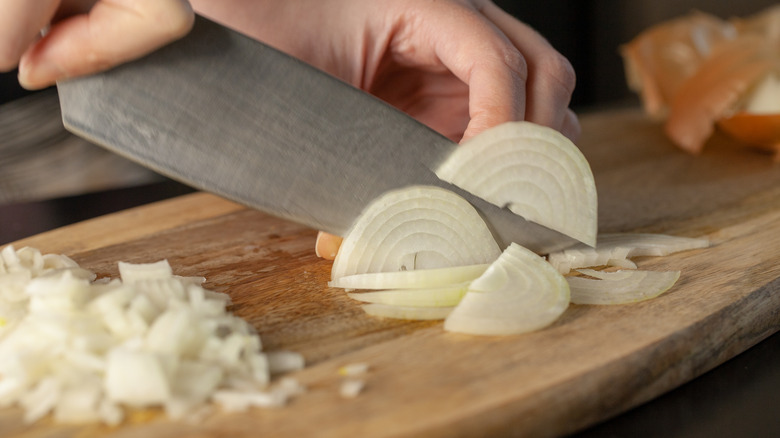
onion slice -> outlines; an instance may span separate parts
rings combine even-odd
[[[594,245],[597,231],[597,195],[593,175],[586,159],[578,148],[566,137],[553,129],[528,122],[508,122],[489,129],[468,140],[455,150],[436,170],[437,176],[498,206],[505,207],[528,220],[560,232],[587,244]]]
[[[469,282],[465,282],[452,285],[428,288],[414,289],[399,289],[347,294],[349,297],[362,302],[384,304],[397,306],[414,307],[451,307],[457,305],[465,294],[468,288]]]
[[[611,265],[619,265],[622,261],[633,257],[648,256],[665,256],[676,252],[709,247],[709,240],[704,238],[691,238],[649,233],[607,233],[599,235],[596,247],[592,248],[581,244],[556,253],[550,254],[548,260],[560,273],[565,274],[577,268]]]
[[[496,259],[500,253],[499,247],[479,213],[463,198],[448,190],[431,186],[413,186],[391,191],[379,197],[366,208],[346,236],[334,261],[330,280],[335,281],[345,276],[365,273],[428,269],[489,263]]]
[[[440,320],[445,318],[453,309],[453,307],[422,307],[400,306],[375,303],[362,305],[363,310],[368,314],[372,316],[396,319],[413,320]]]
[[[540,329],[552,323],[565,311],[569,303],[569,287],[564,277],[542,258],[525,248],[512,243],[482,276],[472,282],[467,293],[445,321],[444,328],[448,331],[482,335],[504,335],[522,333]]]
[[[662,272],[637,270],[625,270],[614,272],[607,272],[588,269],[581,269],[581,273],[597,279],[591,279],[580,277],[567,277],[571,293],[571,302],[577,304],[596,304],[601,305],[633,303],[650,299],[658,296],[670,289],[680,277],[680,271],[666,271]]]
[[[475,279],[484,273],[490,264],[475,264],[477,265],[457,266],[434,269],[423,269],[411,271],[380,272],[374,273],[358,274],[342,277],[330,282],[328,286],[342,288],[350,290],[355,289],[416,289],[440,287],[452,284],[465,282]]]

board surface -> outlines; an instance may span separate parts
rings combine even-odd
[[[661,128],[634,109],[585,114],[580,146],[591,163],[599,190],[600,231],[653,232],[711,239],[712,247],[664,257],[637,259],[640,268],[683,271],[677,286],[659,298],[641,303],[617,306],[571,306],[554,325],[532,334],[503,337],[478,337],[443,332],[441,322],[411,322],[371,318],[340,290],[327,288],[330,264],[312,254],[316,232],[201,192],[76,224],[16,242],[17,248],[27,245],[49,252],[65,253],[101,276],[117,276],[117,261],[146,262],[168,259],[177,275],[205,275],[208,288],[232,295],[234,312],[257,327],[266,350],[287,349],[304,354],[308,368],[293,375],[309,388],[285,408],[213,415],[199,424],[175,423],[152,411],[133,414],[122,427],[54,425],[49,419],[33,425],[23,425],[18,408],[0,409],[0,430],[5,437],[103,437],[256,436],[262,433],[276,437],[331,436],[558,436],[591,425],[665,392],[718,365],[780,329],[780,166],[768,156],[735,147],[726,139],[717,136],[697,158],[678,151],[662,136]],[[355,362],[370,363],[365,391],[353,399],[340,398],[338,367]]]

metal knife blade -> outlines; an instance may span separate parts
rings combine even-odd
[[[432,170],[458,145],[378,99],[299,60],[202,17],[198,17],[191,34],[143,58],[96,75],[58,82],[64,126],[74,133],[171,178],[277,216],[338,235],[344,235],[367,204],[386,191],[410,185],[425,184],[449,188],[467,199],[482,214],[500,245],[516,242],[542,254],[575,244],[573,239],[526,220],[438,179]]]

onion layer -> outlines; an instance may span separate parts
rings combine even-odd
[[[439,287],[473,280],[484,273],[490,264],[476,264],[478,265],[457,266],[434,269],[423,269],[411,271],[380,272],[374,273],[358,274],[342,277],[330,282],[328,286],[343,288],[348,290],[359,289],[407,289],[411,288],[418,289]]]
[[[463,143],[435,171],[439,177],[500,207],[505,207],[528,220],[560,232],[587,244],[595,244],[597,225],[597,197],[594,179],[587,160],[571,141],[555,130],[528,122],[509,122],[489,129]]]
[[[516,244],[511,244],[483,275],[471,283],[469,290],[461,301],[445,320],[444,328],[449,331],[481,335],[504,335],[528,332],[542,328],[552,323],[565,311],[569,303],[569,287],[564,277],[542,258],[530,251]]]
[[[567,277],[571,292],[571,302],[577,304],[598,304],[602,305],[615,304],[624,304],[642,301],[656,297],[671,288],[679,278],[680,271],[668,271],[662,272],[634,270],[628,270],[613,272],[607,272],[583,269],[578,271],[595,279],[591,279],[580,277]]]
[[[431,186],[414,186],[389,192],[378,198],[366,208],[346,236],[334,261],[331,274],[332,281],[336,281],[342,277],[357,274],[438,268],[489,263],[500,255],[500,250],[485,222],[471,204],[451,191]]]
[[[350,293],[349,297],[362,302],[384,304],[396,306],[415,307],[451,307],[458,304],[468,289],[469,282],[445,286],[416,289],[400,289],[358,293]]]

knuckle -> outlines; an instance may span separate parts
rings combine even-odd
[[[557,52],[552,52],[541,58],[537,66],[540,73],[552,78],[569,94],[573,93],[576,83],[576,74],[574,68],[567,58]]]

